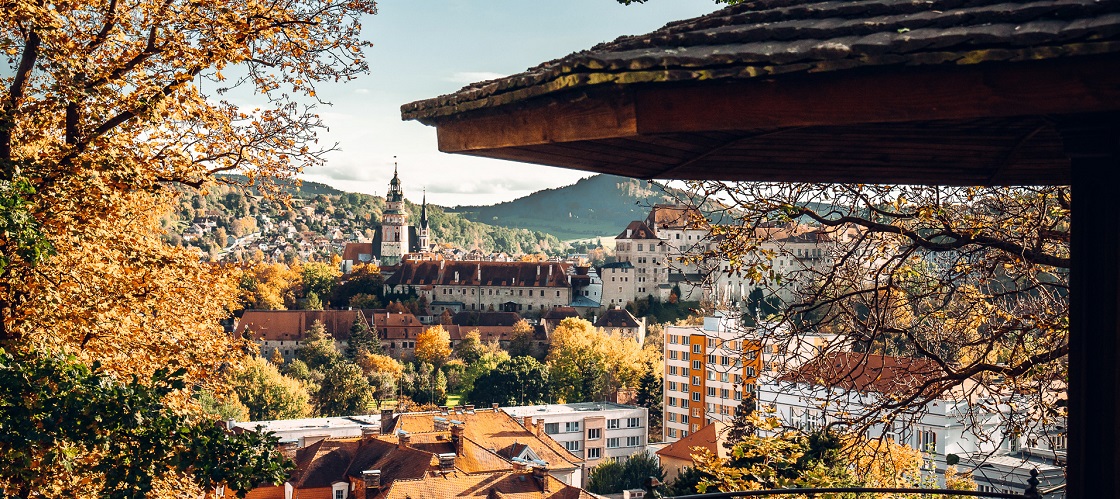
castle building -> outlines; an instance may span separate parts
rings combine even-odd
[[[341,271],[348,274],[356,264],[372,263],[381,266],[395,266],[400,264],[408,254],[428,251],[430,242],[428,219],[426,209],[426,192],[422,206],[419,226],[408,225],[408,215],[400,180],[395,166],[386,199],[386,207],[383,213],[380,227],[374,227],[375,234],[370,242],[347,243],[343,251]]]

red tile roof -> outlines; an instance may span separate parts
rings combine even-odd
[[[727,458],[727,449],[723,447],[724,438],[728,424],[720,421],[715,421],[656,452],[659,456],[676,458],[690,462],[694,447],[702,447],[722,458]]]
[[[534,432],[526,429],[513,417],[500,410],[482,409],[469,413],[457,413],[445,417],[464,422],[464,436],[469,439],[495,451],[498,455],[508,459],[516,456],[504,454],[503,450],[507,449],[516,444],[528,444],[539,457],[548,463],[551,469],[571,469],[579,466],[583,461],[546,434],[538,435]],[[412,433],[433,432],[435,427],[433,417],[439,415],[431,413],[406,413],[399,416],[394,430],[402,430]]]
[[[628,225],[615,239],[649,240],[650,239],[657,240],[657,236],[654,235],[654,231],[644,223],[640,221],[631,221]]]
[[[851,352],[834,352],[816,358],[802,365],[797,370],[778,376],[778,381],[791,382],[865,392],[892,393],[910,393],[941,372],[937,364],[927,359],[900,357]]]
[[[393,287],[431,285],[529,287],[568,287],[567,270],[570,264],[550,262],[493,262],[475,261],[467,262],[445,261],[409,261],[401,264],[399,269],[386,280],[386,285]]]
[[[541,479],[533,477],[531,472],[521,471],[510,471],[494,473],[477,473],[473,474],[456,471],[448,474],[432,474],[420,479],[394,482],[383,494],[384,499],[444,499],[452,497],[473,497],[527,499],[590,499],[596,497],[581,489],[567,485],[554,477],[546,475]]]
[[[640,328],[640,325],[635,317],[629,311],[622,309],[608,309],[596,322],[593,326],[608,328]]]
[[[706,228],[707,222],[701,213],[695,208],[678,205],[666,205],[660,204],[654,206],[651,210],[645,221],[646,225],[656,230],[667,229],[702,229]]]
[[[358,313],[357,311],[344,310],[246,310],[238,323],[234,333],[241,335],[247,330],[252,333],[251,337],[255,340],[284,341],[297,341],[302,339],[305,332],[309,330],[315,321],[323,322],[328,334],[341,342],[349,339],[351,327]]]

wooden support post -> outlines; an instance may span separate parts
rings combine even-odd
[[[1058,123],[1072,166],[1070,350],[1069,358],[1068,497],[1120,497],[1120,153],[1120,116],[1108,115],[1081,117]]]

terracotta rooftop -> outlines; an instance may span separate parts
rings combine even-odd
[[[518,471],[511,471],[496,473],[477,473],[473,474],[456,471],[445,475],[429,476],[420,479],[396,481],[381,495],[386,499],[444,499],[452,497],[473,497],[523,499],[570,499],[591,498],[596,497],[581,489],[567,485],[547,473],[542,479],[534,478],[530,472]]]
[[[567,270],[570,264],[547,262],[495,262],[473,261],[468,262],[446,261],[411,261],[403,263],[400,267],[386,282],[389,287],[431,285],[533,287],[568,287]]]
[[[707,225],[707,219],[695,208],[677,205],[667,205],[659,204],[653,206],[645,221],[646,225],[656,230],[669,229],[705,229]]]
[[[309,330],[316,320],[323,323],[328,334],[340,341],[349,340],[350,329],[358,313],[357,311],[325,310],[246,310],[238,322],[235,333],[241,335],[247,330],[251,332],[253,340],[288,341],[298,341],[302,339],[305,332]]]
[[[558,322],[564,318],[573,317],[578,317],[580,316],[578,312],[574,307],[566,306],[557,306],[549,309],[546,313],[542,315],[542,320],[553,320]]]
[[[507,459],[517,456],[504,452],[519,444],[528,444],[541,459],[549,463],[550,469],[571,469],[579,466],[583,461],[569,452],[566,448],[546,434],[540,435],[523,427],[516,419],[499,410],[481,409],[472,412],[457,413],[445,417],[455,420],[464,422],[464,437],[478,443]],[[440,415],[431,413],[406,413],[399,416],[394,429],[416,434],[435,431],[434,417]]]
[[[295,488],[300,489],[327,487],[338,481],[347,481],[347,477],[361,478],[361,471],[372,469],[380,469],[382,473],[382,481],[386,483],[395,480],[421,477],[432,466],[434,455],[420,450],[408,448],[399,448],[396,443],[374,438],[349,438],[345,439],[325,439],[298,450],[295,459],[296,468],[290,480]]]
[[[639,328],[640,325],[635,317],[628,311],[624,309],[607,309],[594,325],[597,327],[610,328]]]
[[[628,225],[615,239],[624,239],[643,240],[648,239],[659,240],[652,229],[644,223],[640,221],[631,221]]]
[[[452,324],[462,326],[512,326],[522,319],[516,312],[482,312],[462,311],[455,314],[452,318]]]
[[[833,352],[807,362],[794,371],[777,377],[778,381],[790,382],[835,388],[850,391],[887,393],[910,393],[941,372],[940,368],[930,360],[850,352]]]
[[[728,450],[722,445],[725,440],[726,431],[729,424],[716,420],[683,438],[655,452],[658,456],[671,457],[691,462],[691,457],[694,447],[702,447],[722,458],[728,458]]]

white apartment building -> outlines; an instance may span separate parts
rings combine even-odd
[[[730,421],[745,392],[756,390],[757,379],[763,366],[760,343],[745,336],[743,329],[734,326],[735,319],[724,317],[707,317],[703,326],[690,327],[674,326],[667,327],[664,334],[665,367],[664,376],[663,425],[665,442],[674,442],[698,430],[713,421]]]
[[[619,460],[644,451],[648,440],[648,412],[646,408],[607,402],[584,402],[580,403],[506,407],[500,409],[521,422],[527,429],[536,426],[543,427],[544,432],[577,456],[585,460],[587,469],[593,468],[605,459]]]
[[[971,390],[967,395],[958,390],[915,408],[889,425],[876,424],[868,432],[868,438],[885,437],[931,455],[943,485],[947,456],[954,455],[961,460],[961,470],[972,470],[974,479],[982,490],[1020,492],[1026,488],[1031,467],[1047,473],[1048,482],[1054,482],[1056,457],[1064,458],[1064,449],[1023,448],[1033,437],[1007,438],[1002,431],[1000,414],[992,410],[983,410],[968,400],[983,396]],[[883,394],[904,393],[927,377],[932,367],[926,360],[847,352],[835,352],[826,354],[776,378],[765,375],[758,389],[758,407],[774,413],[786,427],[815,431],[842,417],[848,419],[864,414],[881,401]],[[1004,411],[1011,410],[1006,404],[986,404]]]

